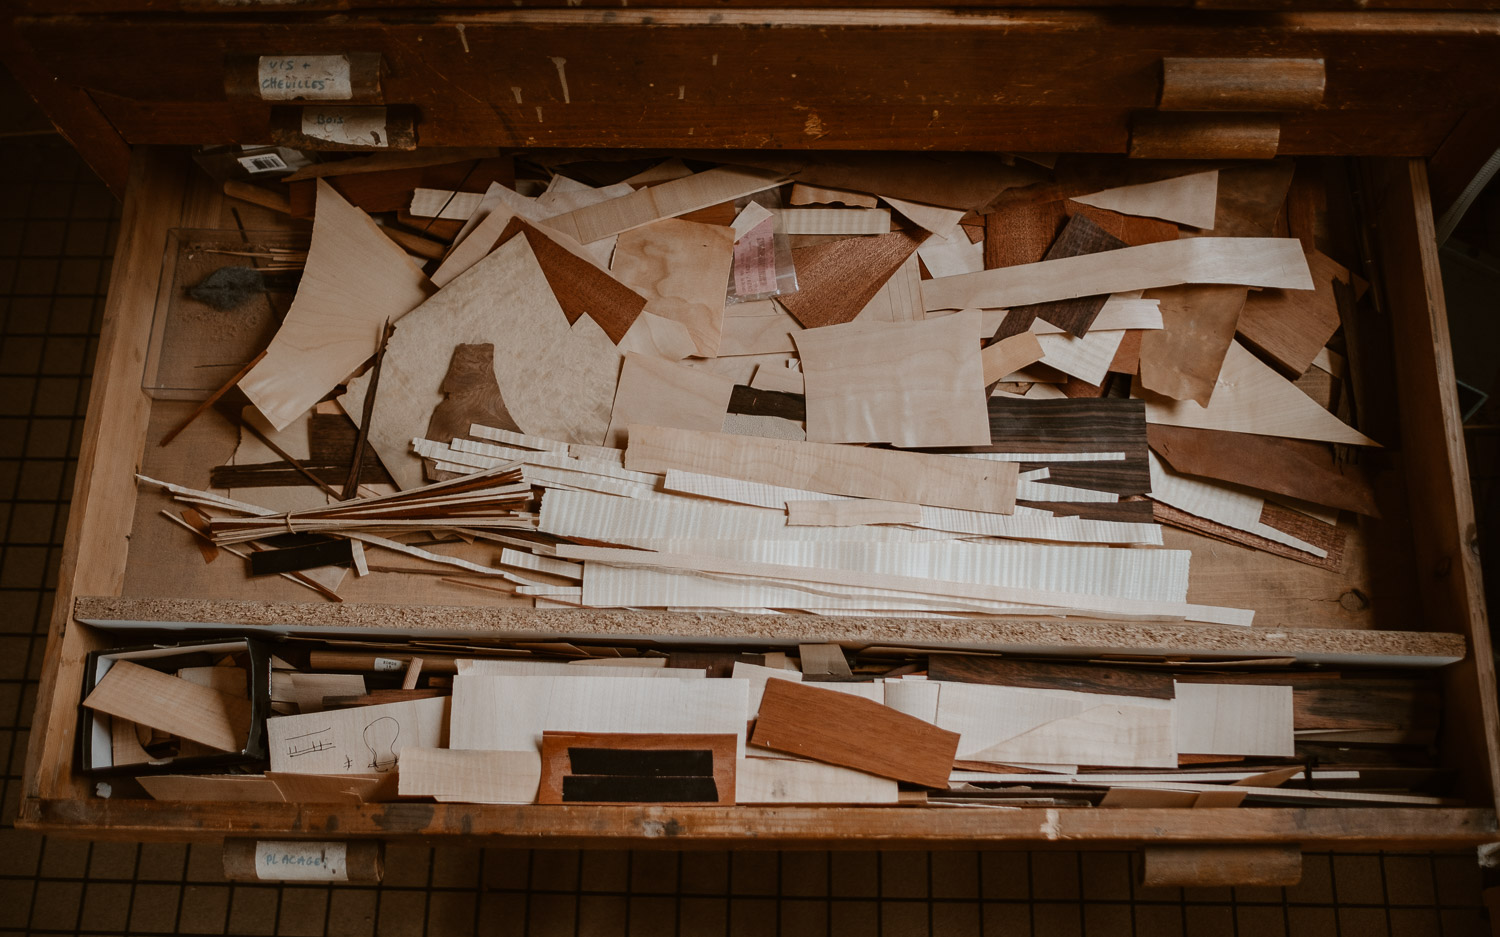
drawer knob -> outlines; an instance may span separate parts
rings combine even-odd
[[[416,149],[416,108],[407,105],[375,106],[309,105],[304,107],[280,106],[271,108],[271,137],[276,144],[300,149],[382,151]]]
[[[378,883],[383,879],[383,842],[366,840],[339,841],[285,840],[261,840],[246,838],[226,838],[223,847],[223,862],[225,878],[235,881],[304,881]]]
[[[1159,108],[1164,111],[1280,111],[1315,108],[1322,103],[1326,82],[1324,59],[1260,58],[1164,58],[1163,63],[1163,83]]]
[[[386,68],[379,52],[352,52],[336,54],[313,54],[297,53],[253,56],[239,55],[229,57],[225,63],[225,94],[228,99],[278,103],[300,101],[314,101],[351,104],[384,104],[381,80]]]
[[[1269,159],[1276,156],[1280,138],[1280,119],[1273,115],[1167,114],[1146,112],[1137,114],[1132,121],[1129,157],[1148,159]]]
[[[1143,849],[1143,885],[1156,887],[1285,886],[1298,884],[1302,873],[1302,858],[1300,846],[1293,844],[1260,846],[1212,845],[1154,846]]]

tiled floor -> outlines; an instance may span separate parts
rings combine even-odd
[[[1313,937],[1467,937],[1489,932],[1481,912],[1479,871],[1472,856],[1309,854],[1302,884],[1290,889],[1145,889],[1135,884],[1137,858],[1122,852],[657,853],[390,848],[385,882],[378,887],[229,884],[223,880],[217,847],[96,843],[41,838],[12,828],[102,306],[117,209],[111,198],[66,147],[53,140],[0,144],[0,245],[0,290],[4,333],[0,343],[0,699],[0,752],[7,753],[0,835],[0,934],[448,935],[478,933],[550,935],[812,935],[1079,935],[1217,935]]]

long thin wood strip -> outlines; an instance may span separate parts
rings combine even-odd
[[[384,328],[381,341],[370,370],[370,381],[363,403],[349,470],[341,495],[341,500],[349,501],[358,495],[360,478],[369,448],[369,437],[374,403],[377,398],[379,381],[385,354],[392,330],[388,321]]]
[[[460,658],[455,661],[456,673],[495,676],[547,676],[603,679],[652,678],[692,679],[706,677],[706,671],[683,668],[652,667],[633,663],[636,659],[606,659],[612,666],[584,666],[583,662],[569,663],[550,661],[471,659]],[[616,660],[622,660],[623,664],[612,664]]]
[[[1153,523],[1126,523],[1080,519],[1076,517],[1052,517],[1048,512],[1019,506],[1014,514],[1008,515],[940,508],[923,507],[920,526],[928,529],[987,536],[1046,541],[1162,544],[1161,528]],[[669,469],[663,487],[666,491],[687,493],[729,502],[777,509],[790,501],[835,500],[845,497],[780,486],[755,483]],[[1006,454],[1013,462],[1027,457],[1024,453]]]
[[[218,389],[197,405],[191,413],[163,436],[159,443],[159,447],[165,447],[232,388],[237,385],[242,378],[265,358],[267,351],[262,350],[231,377]]]
[[[782,505],[773,510],[725,505],[690,498],[650,499],[621,498],[593,492],[548,489],[543,498],[539,530],[558,536],[635,546],[667,538],[714,540],[754,539],[759,540],[865,540],[900,542],[912,542],[922,538],[923,532],[894,528],[860,529],[787,526]]]
[[[1268,523],[1275,518],[1272,510],[1285,510],[1271,504],[1265,505],[1260,522],[1298,541],[1312,545],[1327,555],[1318,556],[1282,542],[1197,516],[1159,501],[1149,501],[1152,516],[1157,523],[1193,532],[1210,538],[1291,559],[1300,563],[1336,572],[1342,570],[1346,537],[1342,528],[1320,522],[1291,511],[1284,513],[1304,519],[1302,524]]]
[[[909,613],[916,618],[944,614],[968,615],[1009,614],[1046,615],[1054,612],[1042,606],[948,597],[904,591],[755,577],[705,575],[692,571],[660,570],[642,567],[620,567],[591,563],[586,568],[583,589],[583,605],[593,608],[727,609],[762,614],[795,611],[825,614]]]
[[[921,524],[922,508],[916,504],[861,499],[839,500],[787,501],[788,526],[823,526],[844,527],[877,524]]]
[[[1030,317],[1030,328],[1039,320],[1049,322],[1080,338],[1085,337],[1110,297],[1104,295],[1092,295],[1014,308],[994,337],[1007,337]],[[1070,219],[1043,259],[1047,261],[1112,251],[1127,247],[1126,243],[1105,231],[1088,216],[1078,215]]]
[[[592,205],[549,219],[548,225],[564,232],[581,243],[586,244],[664,219],[673,217],[776,187],[787,179],[779,172],[733,167],[720,167],[638,190],[632,194]]]
[[[1158,300],[1136,298],[1133,292],[1111,296],[1102,307],[1091,328],[1103,330],[1145,329],[1160,329],[1164,327]],[[994,335],[1011,311],[1002,309],[989,310],[982,310],[984,317],[984,332]],[[1064,331],[1061,327],[1041,320],[1031,323],[1030,330],[1036,334],[1055,334]],[[929,318],[951,314],[945,310],[937,310],[924,314]]]
[[[1156,455],[1151,453],[1152,499],[1206,519],[1276,541],[1316,556],[1327,556],[1327,551],[1262,523],[1260,518],[1264,508],[1264,499],[1240,489],[1179,475],[1166,467]]]
[[[764,564],[804,567],[809,570],[845,570],[1020,589],[1043,588],[1066,594],[1107,595],[1124,599],[1165,602],[1183,602],[1188,592],[1188,550],[1119,550],[1020,543],[978,544],[949,540],[924,543],[872,543],[847,540],[776,542],[742,539],[716,541],[688,538],[658,540],[651,547],[662,552]]]
[[[925,309],[1006,308],[1035,303],[1189,283],[1215,283],[1311,290],[1314,285],[1299,243],[1296,239],[1203,237],[1161,242],[1086,255],[926,281],[921,285]]]
[[[85,707],[146,726],[226,752],[238,752],[244,748],[251,725],[251,702],[244,697],[231,695],[178,678],[124,659],[117,659],[82,703]]]
[[[753,739],[756,745],[923,786],[946,788],[959,736],[880,704],[799,683],[778,680],[767,682]]]
[[[684,470],[870,498],[1002,513],[1012,512],[1019,471],[1013,464],[962,459],[834,445],[733,436],[654,427],[632,426],[626,458],[627,469],[649,471]]]
[[[813,569],[694,556],[562,544],[557,548],[560,557],[621,565],[690,570],[731,575],[761,576],[803,582],[832,582],[875,588],[891,588],[915,592],[1073,609],[1088,615],[1140,617],[1149,620],[1186,620],[1213,624],[1250,625],[1254,611],[1169,602],[1156,602],[1030,589],[1003,587],[845,570]]]

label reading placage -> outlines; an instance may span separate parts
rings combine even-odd
[[[378,148],[388,147],[385,108],[304,108],[301,117],[301,132],[308,137],[342,145]]]
[[[347,843],[339,842],[257,841],[255,855],[255,869],[257,877],[263,880],[296,880],[347,881]]]
[[[343,55],[322,55],[318,56],[261,56],[258,65],[258,85],[260,97],[264,100],[349,100],[353,97],[348,56]]]

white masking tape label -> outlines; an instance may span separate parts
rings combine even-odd
[[[257,877],[264,880],[294,880],[347,881],[347,843],[341,842],[257,841],[255,856],[255,868]]]
[[[406,665],[403,661],[396,659],[376,657],[373,663],[373,669],[378,672],[400,671],[405,669]]]
[[[344,145],[381,148],[388,147],[385,108],[303,108],[301,118],[301,130],[304,135],[311,138]]]
[[[260,97],[264,100],[349,100],[353,98],[348,57],[343,55],[323,55],[319,56],[260,56],[258,64],[258,85]]]

